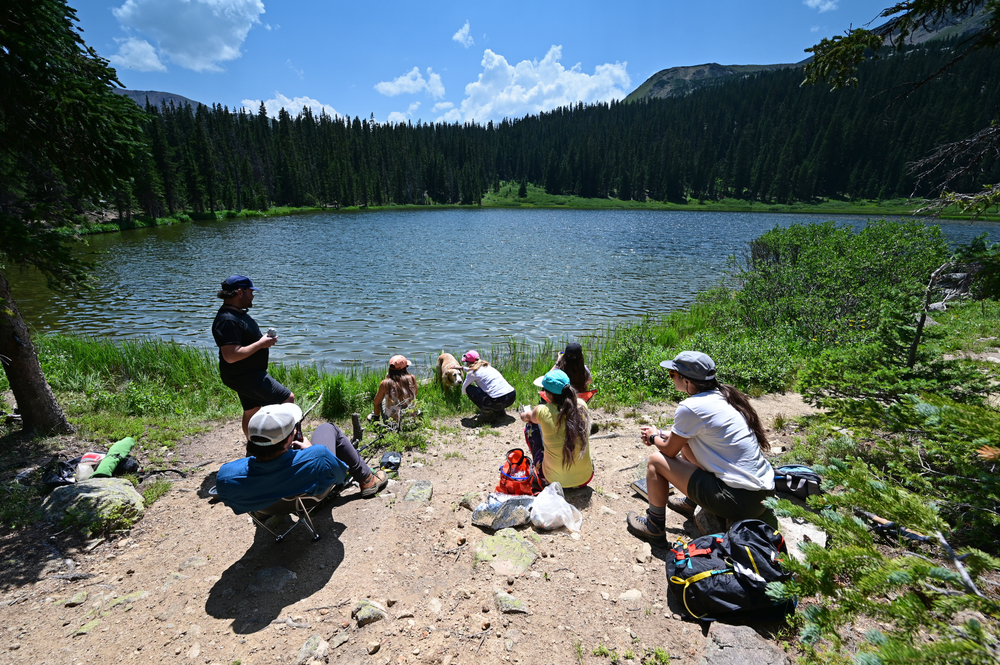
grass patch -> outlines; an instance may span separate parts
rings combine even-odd
[[[164,479],[158,479],[143,489],[142,494],[145,504],[147,508],[168,492],[171,488],[172,484]]]

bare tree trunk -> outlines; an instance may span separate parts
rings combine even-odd
[[[908,353],[907,367],[912,369],[915,363],[916,353],[921,339],[927,316],[927,312],[934,285],[944,270],[948,269],[954,265],[953,261],[948,261],[935,270],[932,274],[925,290],[924,301],[917,324],[915,334]]]
[[[36,435],[71,433],[73,429],[61,409],[44,377],[26,325],[21,317],[11,296],[9,284],[4,274],[0,271],[0,358],[22,419],[24,432]]]

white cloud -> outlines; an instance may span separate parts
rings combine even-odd
[[[298,75],[300,79],[304,77],[304,70],[299,69],[295,68],[291,60],[286,60],[286,66]]]
[[[437,112],[443,110],[450,109],[454,108],[454,104],[451,102],[438,102],[433,106],[432,111]]]
[[[390,82],[380,82],[374,86],[375,90],[386,96],[395,96],[401,94],[414,94],[425,90],[429,92],[434,99],[438,99],[444,96],[445,90],[440,75],[433,72],[431,67],[427,68],[428,79],[424,79],[418,67],[414,67],[411,71]]]
[[[821,13],[837,9],[839,0],[803,0],[803,4],[813,9],[817,9]]]
[[[263,101],[267,114],[275,119],[282,107],[293,117],[297,116],[307,105],[314,115],[319,115],[322,109],[332,117],[339,115],[332,106],[324,104],[313,98],[302,96],[291,99],[276,91],[275,98]],[[262,100],[242,99],[243,108],[248,112],[257,114]]]
[[[387,122],[391,124],[400,123],[405,123],[410,119],[412,119],[413,115],[417,109],[421,106],[421,102],[418,101],[411,104],[410,105],[405,113],[399,112],[391,112],[388,117]]]
[[[253,25],[260,24],[259,15],[265,12],[262,0],[127,0],[124,4],[112,10],[114,15],[124,27],[139,32],[155,41],[161,58],[166,58],[182,67],[196,71],[223,71],[219,64],[241,57],[241,47]]]
[[[452,39],[467,48],[475,43],[470,34],[470,25],[467,19],[462,28],[457,31],[452,37]]]
[[[820,26],[813,26],[810,28],[810,32],[815,33],[819,32],[820,28]]]
[[[481,65],[485,68],[476,81],[467,85],[465,89],[466,96],[459,109],[452,109],[437,120],[444,122],[498,120],[504,117],[514,118],[580,102],[591,103],[624,98],[630,86],[630,78],[626,72],[627,63],[599,64],[592,75],[583,72],[579,64],[567,70],[560,62],[562,47],[553,45],[541,61],[524,61],[512,66],[503,57],[486,48]]]
[[[160,60],[153,46],[147,41],[133,37],[122,40],[117,54],[111,56],[107,59],[116,67],[133,69],[144,72],[153,71],[164,72],[168,70]]]

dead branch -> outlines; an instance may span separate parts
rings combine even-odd
[[[983,597],[969,575],[961,561],[952,548],[942,535],[940,531],[935,531],[935,535],[959,573],[968,592],[980,597]]]

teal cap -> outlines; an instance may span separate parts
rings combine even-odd
[[[542,380],[542,388],[547,391],[553,394],[558,395],[562,393],[564,388],[570,384],[570,380],[568,376],[564,371],[556,369],[546,373]]]

